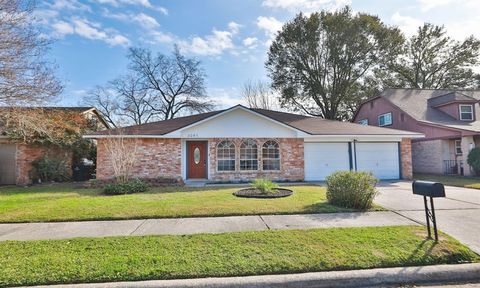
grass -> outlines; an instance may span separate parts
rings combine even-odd
[[[458,176],[444,175],[422,174],[415,174],[413,178],[417,180],[425,180],[443,183],[443,185],[469,188],[480,189],[480,177],[472,177]]]
[[[318,186],[294,186],[290,187],[295,193],[290,197],[274,199],[251,199],[235,197],[231,194],[239,188],[188,188],[184,187],[154,188],[145,193],[113,196],[102,195],[100,190],[90,189],[77,189],[67,185],[52,185],[48,186],[36,186],[27,188],[15,187],[0,187],[0,222],[25,222],[124,219],[190,217],[265,214],[327,213],[353,211],[350,209],[340,208],[327,203],[325,188]],[[375,210],[382,209],[375,206]]]
[[[394,227],[340,228],[301,230],[286,230],[181,236],[118,237],[102,238],[80,238],[68,240],[30,241],[12,241],[0,242],[0,286],[95,282],[159,279],[211,277],[291,273],[333,270],[363,269],[380,267],[409,266],[474,262],[479,261],[479,257],[465,246],[445,234],[441,234],[440,242],[436,244],[431,240],[425,240],[425,228],[417,226]]]

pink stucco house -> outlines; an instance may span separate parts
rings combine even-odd
[[[366,125],[385,127],[422,133],[426,138],[412,139],[413,171],[419,173],[451,174],[472,175],[473,173],[466,160],[469,152],[472,148],[480,145],[480,112],[477,104],[480,98],[480,90],[475,91],[420,89],[388,89],[363,103],[359,108],[354,118],[353,122]]]
[[[401,130],[359,125],[354,123],[326,120],[320,118],[269,110],[248,108],[238,105],[227,109],[134,126],[98,132],[84,137],[97,139],[97,178],[106,180],[115,177],[107,145],[112,137],[135,141],[135,155],[136,161],[132,173],[134,177],[143,178],[167,177],[186,180],[217,181],[246,181],[259,178],[288,181],[321,181],[336,170],[356,170],[369,171],[381,179],[412,178],[411,151],[411,138],[424,137],[419,133]]]

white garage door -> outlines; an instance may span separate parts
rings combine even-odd
[[[305,181],[319,181],[323,180],[334,171],[343,170],[350,170],[350,164],[348,147],[348,143],[304,143],[304,154],[305,176]]]
[[[356,162],[358,171],[371,171],[378,179],[399,179],[400,175],[399,164],[399,158],[398,143],[393,142],[391,143],[356,143]]]

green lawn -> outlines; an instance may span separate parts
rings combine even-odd
[[[66,185],[53,185],[24,188],[20,187],[0,187],[0,222],[26,222],[84,220],[117,219],[154,218],[213,216],[261,214],[325,213],[351,211],[331,205],[326,202],[326,195],[325,188],[318,186],[290,186],[294,193],[291,197],[273,199],[254,199],[238,198],[231,194],[240,188],[195,188],[177,187],[152,189],[145,193],[115,196],[108,196],[102,195],[100,190],[90,189],[76,189]]]
[[[415,174],[413,178],[419,180],[425,180],[443,183],[444,185],[462,187],[480,189],[480,177],[470,177],[458,176],[444,175],[422,174]]]
[[[442,233],[439,244],[425,238],[425,228],[417,226],[398,227],[340,228],[304,230],[286,230],[181,236],[120,237],[102,238],[80,238],[68,240],[33,241],[12,241],[0,242],[0,286],[135,280],[210,277],[309,272],[314,271],[359,269],[368,268],[474,262],[479,260],[478,256],[457,241]]]

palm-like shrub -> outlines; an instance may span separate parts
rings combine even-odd
[[[257,189],[261,191],[261,193],[266,194],[270,194],[275,193],[275,190],[273,190],[279,186],[270,180],[266,179],[257,179],[253,181],[252,186]]]

